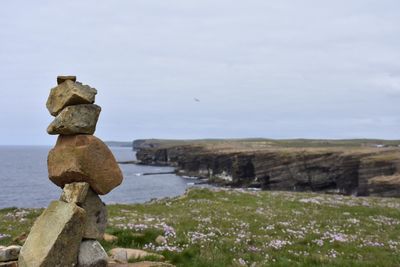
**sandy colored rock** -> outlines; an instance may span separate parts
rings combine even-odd
[[[95,99],[95,95],[97,94],[97,90],[87,85],[83,85],[68,78],[57,86],[51,89],[50,94],[47,101],[46,106],[49,111],[51,115],[55,116],[59,114],[65,107],[74,105],[85,104],[90,104],[94,103]]]
[[[58,186],[62,187],[66,184],[74,182],[87,182],[96,193],[102,195],[106,194],[121,183],[123,178],[122,173],[110,149],[99,139],[94,136],[88,135],[78,135],[74,136],[59,136],[55,147],[49,152],[48,159],[48,167],[49,179]]]
[[[108,260],[108,256],[99,242],[95,240],[86,240],[81,243],[79,252],[78,261],[78,267],[107,267]]]
[[[0,262],[0,267],[18,267],[18,261],[11,261],[9,262]]]
[[[21,234],[14,238],[13,237],[13,242],[15,242],[19,244],[23,244],[25,242],[28,235],[26,232],[22,232]]]
[[[82,204],[85,200],[87,196],[89,188],[89,184],[85,182],[73,182],[75,183],[66,184],[63,189],[62,196],[61,194],[60,200],[69,203],[74,203],[78,205]]]
[[[174,267],[176,266],[168,263],[161,262],[145,261],[141,261],[143,262],[129,263],[109,263],[108,267]]]
[[[130,267],[174,267],[174,265],[167,263],[162,262],[146,261],[141,261],[143,262],[132,263],[134,264]]]
[[[86,226],[84,231],[83,238],[88,239],[96,239],[100,240],[103,238],[107,224],[107,210],[105,204],[101,200],[99,196],[90,189],[89,189],[85,200],[81,206],[86,212]]]
[[[21,249],[21,246],[11,245],[13,246],[4,247],[0,247],[0,262],[3,262],[17,260]]]
[[[56,134],[65,135],[88,134],[92,134],[95,132],[97,123],[101,109],[99,106],[92,104],[83,104],[79,105],[69,106],[62,110],[48,127],[47,130],[48,134],[53,135],[58,135]]]
[[[27,239],[21,250],[18,263],[19,267],[44,267],[67,266],[73,266],[77,264],[79,248],[81,241],[85,224],[85,210],[72,203],[67,203],[60,201],[52,201],[49,206],[35,222]]]
[[[160,235],[155,239],[155,243],[159,245],[162,245],[167,243],[167,241],[165,237]]]
[[[111,242],[110,243],[118,241],[118,237],[117,236],[106,233],[103,236],[103,240],[107,242]]]
[[[114,249],[110,251],[109,252],[110,258],[114,261],[118,263],[128,263],[128,258],[127,251],[125,249],[117,248],[119,249]]]
[[[130,260],[138,260],[143,259],[147,257],[153,257],[159,260],[164,260],[164,256],[158,254],[152,253],[142,250],[137,249],[121,248],[115,248],[109,251],[109,252],[111,259],[115,260],[117,262],[122,263],[126,263]]]

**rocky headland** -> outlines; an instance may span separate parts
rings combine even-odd
[[[176,167],[177,174],[185,176],[193,176],[208,179],[208,181],[236,187],[256,187],[267,190],[309,191],[335,193],[346,195],[400,197],[400,141],[366,140],[281,140],[259,139],[233,140],[201,140],[189,141],[148,139],[134,141],[133,145],[137,153],[137,158],[142,164],[153,165],[167,165]]]

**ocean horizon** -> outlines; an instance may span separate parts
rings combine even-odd
[[[52,146],[44,145],[0,145],[0,208],[16,207],[21,208],[36,208],[47,207],[51,201],[59,199],[62,190],[48,179],[47,166],[47,155]],[[173,174],[160,174],[141,176],[144,173],[171,172],[174,169],[170,167],[159,167],[129,164],[121,164],[120,167],[123,173],[124,177],[122,184],[104,196],[100,196],[105,204],[122,203],[120,204],[142,203],[155,198],[171,197],[183,194],[187,188],[191,185],[191,181]],[[118,161],[130,161],[136,159],[134,151],[129,147],[109,147]]]

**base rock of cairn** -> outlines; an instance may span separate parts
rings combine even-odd
[[[93,136],[101,109],[94,103],[97,90],[77,82],[75,76],[59,76],[57,80],[58,86],[52,89],[46,105],[51,115],[56,116],[48,128],[48,134],[60,134],[54,148],[48,154],[48,166],[49,180],[64,189],[59,201],[52,201],[49,206],[36,221],[19,255],[18,262],[19,267],[62,267],[67,266],[90,267],[100,267],[107,266],[107,255],[98,241],[103,238],[107,222],[107,208],[98,195],[105,195],[120,184],[123,179],[122,173],[111,151],[101,140]]]
[[[50,205],[36,221],[32,228],[30,233],[20,253],[19,262],[19,267],[38,266],[73,266],[76,262],[76,256],[78,252],[84,229],[86,217],[86,213],[83,209],[72,203],[67,203],[60,201],[53,201]]]
[[[107,224],[107,210],[105,204],[101,200],[99,196],[90,189],[89,190],[87,196],[85,200],[81,205],[83,209],[85,209],[87,217],[86,226],[84,231],[83,238],[88,239],[96,239],[101,240],[103,238]]]
[[[83,238],[86,239],[100,240],[104,238],[105,231],[107,224],[107,219],[108,215],[107,210],[105,204],[101,200],[99,196],[91,189],[88,183],[82,182],[77,183],[65,184],[63,192],[60,198],[61,201],[75,203],[84,209],[86,213],[86,222],[83,234]]]
[[[86,240],[81,243],[78,261],[79,267],[106,267],[108,264],[108,255],[98,241],[94,240]]]

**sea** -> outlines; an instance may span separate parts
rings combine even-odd
[[[55,185],[48,179],[47,166],[47,156],[51,146],[0,146],[0,208],[14,207],[25,208],[35,208],[46,207],[53,200],[59,199],[61,193],[61,189]],[[148,173],[172,172],[174,169],[170,167],[159,167],[130,164],[119,164],[124,176],[122,184],[106,195],[101,197],[106,204],[121,203],[142,203],[154,199],[177,196],[183,194],[188,187],[195,186],[193,179],[180,177],[174,174],[164,174],[142,175]],[[136,159],[134,151],[128,147],[109,147],[118,161],[132,161]]]

